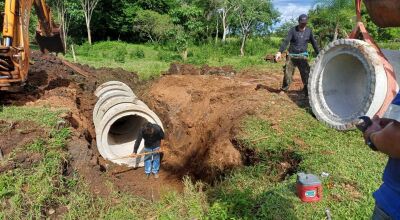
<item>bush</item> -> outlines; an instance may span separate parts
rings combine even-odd
[[[139,48],[136,49],[130,52],[130,58],[134,59],[135,58],[141,59],[145,58],[145,54],[143,50]]]
[[[175,53],[168,51],[160,50],[157,55],[158,60],[168,62],[176,61],[180,61],[182,60],[181,56]]]
[[[85,43],[80,46],[76,48],[76,54],[82,56],[90,56],[91,52],[91,48],[92,46],[88,43],[87,42]]]
[[[123,47],[119,47],[113,51],[114,55],[114,59],[116,62],[123,63],[125,62],[125,58],[128,53],[126,47],[122,46]]]
[[[188,63],[196,65],[203,65],[207,63],[208,59],[208,55],[205,53],[203,53],[199,51],[196,53],[191,52],[188,56],[189,57],[187,61]]]

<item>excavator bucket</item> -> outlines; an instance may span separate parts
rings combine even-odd
[[[400,0],[364,0],[364,2],[373,22],[378,26],[383,28],[386,27],[399,27],[400,25]]]
[[[65,53],[64,43],[63,43],[59,29],[54,29],[56,30],[52,31],[52,36],[43,36],[40,31],[37,31],[36,34],[36,40],[39,46],[42,53],[54,52],[55,53]]]

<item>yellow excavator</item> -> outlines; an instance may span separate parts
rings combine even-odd
[[[50,7],[46,4],[45,0],[5,0],[4,13],[3,34],[0,49],[0,91],[14,91],[20,89],[27,79],[29,67],[30,50],[29,31],[29,23],[32,6],[34,6],[39,21],[36,33],[36,39],[42,53],[49,52],[63,53],[65,49],[62,42],[59,28],[54,23],[52,19]]]

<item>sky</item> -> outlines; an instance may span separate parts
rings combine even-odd
[[[273,3],[275,7],[276,8],[280,11],[281,15],[281,20],[280,24],[284,23],[284,22],[293,18],[297,19],[300,14],[306,14],[315,2],[315,0],[272,0]]]

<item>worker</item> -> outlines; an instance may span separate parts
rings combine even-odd
[[[389,109],[384,116],[386,118],[373,117],[373,123],[364,133],[364,137],[367,145],[371,147],[373,150],[381,152],[389,156],[389,159],[383,175],[383,183],[377,191],[373,194],[376,204],[372,219],[375,220],[391,219],[396,220],[400,220],[400,121],[400,92],[392,103]]]
[[[286,63],[284,67],[284,75],[283,84],[281,89],[284,93],[288,91],[293,79],[293,75],[296,67],[299,69],[304,87],[304,91],[306,96],[308,96],[308,92],[307,88],[309,75],[310,71],[310,66],[308,60],[309,55],[307,50],[309,41],[312,45],[316,54],[319,54],[319,49],[311,29],[307,27],[308,19],[308,15],[303,14],[298,17],[298,25],[290,29],[286,38],[282,44],[279,50],[275,56],[275,60],[278,61],[282,58],[282,54],[286,49],[290,42],[289,51],[287,58]]]
[[[148,122],[141,128],[134,146],[134,150],[132,156],[135,156],[143,139],[144,139],[144,146],[145,144],[144,152],[149,154],[145,155],[144,159],[145,169],[145,173],[148,179],[153,172],[155,179],[159,178],[160,162],[160,154],[161,140],[164,139],[164,134],[163,130],[159,125]],[[150,153],[154,151],[156,153]]]

